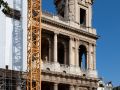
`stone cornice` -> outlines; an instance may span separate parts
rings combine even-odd
[[[82,76],[69,74],[57,72],[47,71],[42,71],[42,81],[54,82],[58,83],[62,83],[66,84],[64,83],[69,84],[76,85],[86,87],[97,87],[97,83],[99,79],[95,78],[90,78]]]
[[[98,39],[99,36],[96,35],[82,30],[75,28],[71,26],[66,25],[55,21],[53,20],[47,19],[49,18],[42,17],[42,23],[44,23],[52,25],[58,28],[62,28],[66,30],[68,30],[75,33],[79,33],[80,34],[94,39]]]

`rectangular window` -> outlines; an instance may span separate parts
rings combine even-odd
[[[85,10],[81,8],[80,9],[80,24],[86,26],[86,10]]]

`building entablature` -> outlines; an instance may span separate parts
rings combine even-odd
[[[62,83],[77,86],[75,85],[82,87],[92,87],[97,88],[98,84],[99,83],[97,83],[99,79],[97,78],[91,78],[84,76],[75,75],[71,74],[66,74],[59,72],[55,72],[49,71],[51,72],[47,71],[42,71],[42,81],[51,82],[58,83]]]
[[[42,16],[42,22],[45,23],[52,25],[58,28],[63,28],[68,30],[72,32],[79,33],[92,38],[97,39],[98,39],[98,37],[95,29],[91,27],[88,27],[77,24],[71,21],[68,21],[64,20],[64,18],[57,16],[51,15],[53,14],[46,13],[44,12]]]
[[[45,32],[46,29],[48,33],[49,31],[55,33],[57,33],[59,36],[60,34],[65,36],[69,38],[72,38],[73,42],[74,40],[79,41],[85,42],[89,44],[89,43],[96,44],[96,40],[98,37],[99,36],[95,36],[86,34],[86,32],[82,33],[84,32],[80,32],[76,30],[75,32],[75,30],[70,28],[71,27],[65,28],[67,27],[63,28],[65,27],[60,27],[56,25],[51,25],[50,23],[46,22],[43,21],[42,26],[43,31]],[[73,32],[71,32],[72,29]]]

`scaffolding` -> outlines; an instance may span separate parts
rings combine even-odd
[[[22,21],[22,0],[13,0],[13,9],[11,8],[8,9],[10,10],[9,12],[4,10],[4,14],[5,14],[10,17],[13,18],[13,24],[12,41],[12,70],[5,69],[2,75],[0,75],[0,90],[19,90],[23,89],[22,90],[26,89],[29,90],[41,90],[41,64],[40,66],[41,62],[41,12],[42,14],[41,5],[41,0],[28,0],[28,14],[27,25],[28,23],[27,32],[27,69],[26,78],[23,79],[22,77],[23,75],[22,71],[23,69],[23,38]],[[7,73],[7,77],[6,75]]]
[[[21,78],[22,73],[21,72],[23,69],[23,36],[22,21],[22,0],[13,0],[13,8],[15,11],[19,11],[21,17],[15,18],[13,18],[13,26],[12,41],[12,70],[14,70],[18,71],[18,78],[16,78],[16,84],[13,84],[14,83],[14,79],[12,75],[12,71],[11,74],[11,82],[14,86],[16,86],[18,90],[22,89],[21,88],[22,79]],[[13,15],[14,16],[17,14],[14,12]],[[11,87],[12,89],[15,87]]]

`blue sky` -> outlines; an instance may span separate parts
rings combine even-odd
[[[100,76],[102,76],[105,81],[107,81],[111,80],[115,86],[118,85],[120,85],[120,0],[95,0],[93,11],[93,25],[97,30],[99,36],[100,34],[100,38],[97,42],[97,68]]]
[[[120,85],[120,0],[95,0],[94,4],[93,5],[93,25],[97,30],[98,35],[100,35],[100,37],[97,42],[97,69],[100,77],[102,77],[106,82],[111,81],[113,82],[114,86]],[[43,9],[46,10],[53,12],[55,12],[53,4],[53,0],[43,0]]]

